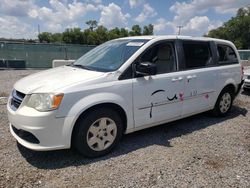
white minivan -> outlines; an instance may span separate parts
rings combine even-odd
[[[96,157],[108,153],[118,142],[123,134],[128,133],[165,123],[210,110],[217,116],[225,116],[231,108],[232,104],[242,85],[243,72],[239,60],[239,55],[233,43],[228,41],[209,38],[199,38],[179,36],[141,36],[124,38],[109,41],[95,48],[84,55],[73,64],[44,71],[23,78],[15,84],[7,105],[11,133],[20,144],[33,150],[53,150],[73,147],[87,157]]]

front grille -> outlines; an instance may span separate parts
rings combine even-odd
[[[31,143],[37,144],[41,143],[40,142],[32,133],[25,131],[24,130],[15,128],[13,125],[11,125],[12,129],[15,133],[15,134],[24,140]]]
[[[12,93],[10,104],[11,108],[15,111],[18,109],[22,102],[25,96],[26,95],[16,90],[13,90]]]

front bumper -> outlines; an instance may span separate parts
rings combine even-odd
[[[66,127],[70,127],[69,120],[71,118],[56,118],[55,111],[45,112],[39,112],[34,109],[25,106],[21,106],[15,111],[11,109],[8,102],[7,108],[8,112],[8,117],[10,124],[10,132],[20,144],[30,149],[34,150],[43,151],[50,150],[65,149],[70,147],[71,133]]]

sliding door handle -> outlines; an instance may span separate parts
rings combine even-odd
[[[173,77],[172,82],[179,81],[183,80],[183,77],[177,77],[179,78],[174,78]]]
[[[198,77],[195,75],[191,75],[187,76],[187,78],[188,80],[193,79]]]

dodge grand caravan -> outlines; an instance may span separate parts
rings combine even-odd
[[[209,38],[198,38],[179,36],[141,36],[116,39],[105,43],[95,48],[84,55],[73,64],[44,71],[28,76],[20,80],[15,84],[7,105],[11,133],[20,144],[33,150],[53,150],[74,147],[82,154],[89,157],[96,157],[108,153],[118,142],[122,135],[146,128],[165,123],[210,110],[217,116],[225,116],[230,109],[235,98],[241,87],[243,75],[238,53],[234,45],[228,41]]]

